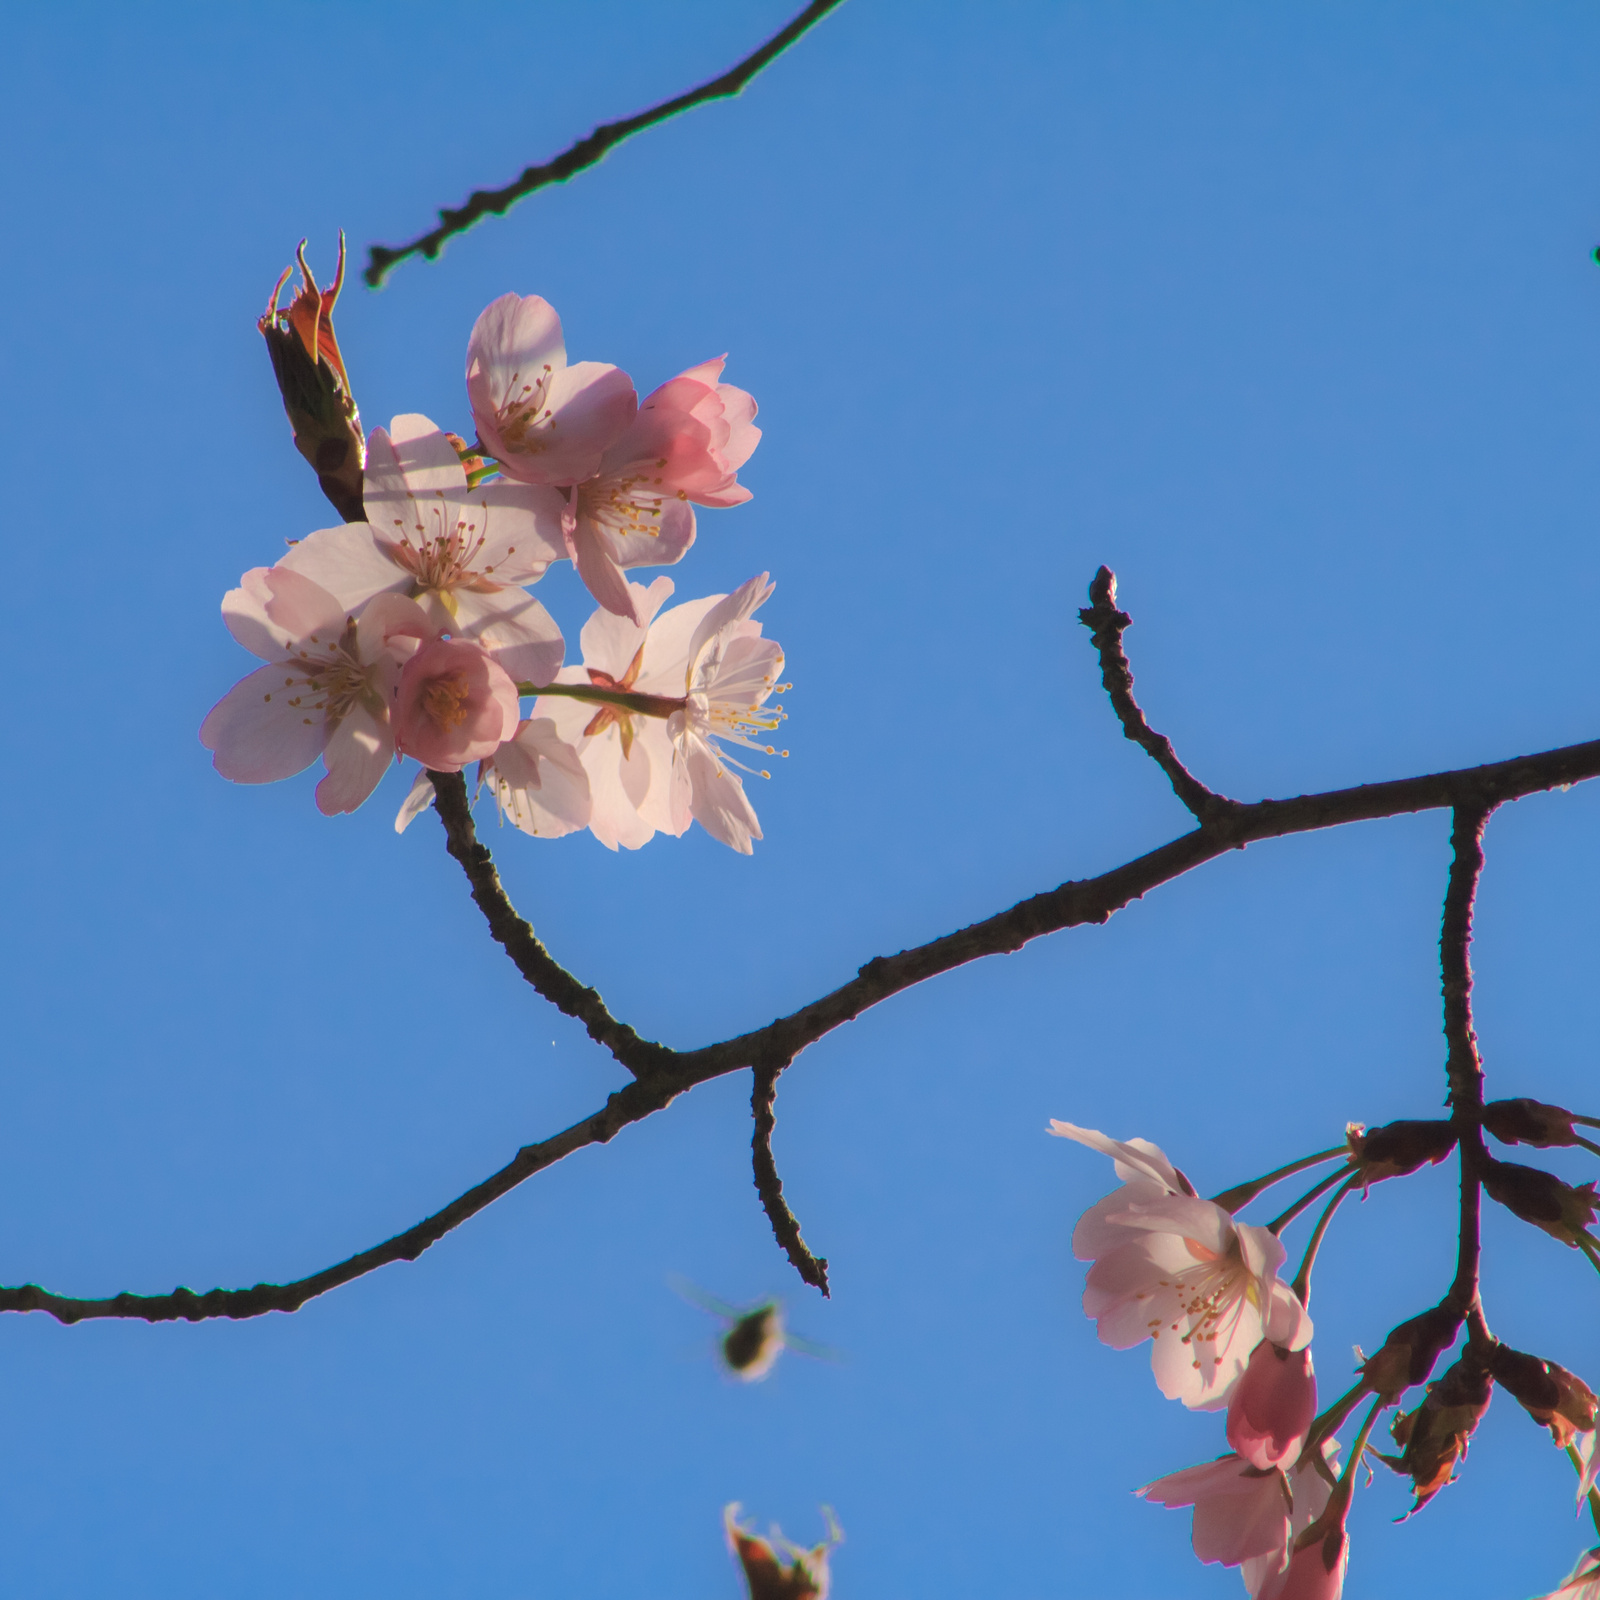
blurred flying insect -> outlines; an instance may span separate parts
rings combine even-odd
[[[785,1347],[816,1359],[837,1361],[838,1352],[789,1332],[784,1325],[782,1303],[774,1297],[747,1308],[738,1308],[711,1295],[685,1279],[677,1276],[669,1280],[674,1290],[687,1301],[721,1320],[727,1329],[717,1342],[719,1357],[727,1372],[740,1382],[755,1382],[767,1377]]]

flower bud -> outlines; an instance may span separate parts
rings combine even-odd
[[[1360,1369],[1367,1385],[1387,1402],[1394,1402],[1408,1387],[1424,1382],[1430,1374],[1439,1355],[1454,1343],[1463,1318],[1461,1314],[1445,1302],[1393,1328],[1379,1351],[1365,1361]]]
[[[1256,1347],[1243,1374],[1229,1397],[1226,1434],[1231,1449],[1259,1470],[1291,1467],[1299,1456],[1316,1413],[1316,1386],[1309,1346],[1292,1352],[1264,1338]]]
[[[725,1507],[724,1522],[729,1547],[739,1561],[748,1586],[750,1600],[826,1600],[830,1584],[829,1553],[843,1538],[829,1508],[823,1507],[829,1538],[810,1550],[803,1550],[784,1540],[775,1526],[770,1540],[752,1534],[736,1521],[740,1507],[736,1502]],[[786,1565],[781,1559],[776,1544],[790,1559]]]
[[[1488,1359],[1489,1374],[1526,1409],[1537,1422],[1548,1427],[1555,1442],[1564,1448],[1579,1434],[1594,1430],[1600,1409],[1600,1398],[1579,1378],[1559,1365],[1499,1344]]]
[[[1327,1524],[1320,1517],[1297,1538],[1288,1566],[1281,1575],[1269,1579],[1259,1592],[1260,1600],[1270,1595],[1271,1600],[1340,1600],[1349,1557],[1349,1544],[1342,1518]]]
[[[337,273],[330,289],[319,290],[306,263],[303,240],[296,253],[303,284],[286,309],[279,309],[279,298],[292,269],[286,267],[257,326],[266,344],[297,449],[316,472],[323,492],[346,522],[363,521],[363,477],[365,446],[362,426],[333,329],[332,312],[342,286],[346,247],[341,233]]]
[[[1466,1455],[1470,1437],[1489,1405],[1493,1385],[1480,1357],[1470,1349],[1452,1365],[1438,1382],[1429,1385],[1427,1398],[1420,1407],[1396,1417],[1391,1430],[1403,1453],[1398,1457],[1379,1455],[1391,1467],[1412,1477],[1416,1497],[1413,1512],[1425,1504],[1452,1479],[1456,1463]]]
[[[1525,1221],[1540,1228],[1570,1246],[1576,1247],[1580,1238],[1590,1238],[1586,1230],[1595,1220],[1597,1200],[1595,1183],[1575,1187],[1542,1170],[1520,1164],[1491,1160],[1483,1182],[1490,1196]]]
[[[1398,1120],[1368,1132],[1360,1124],[1351,1124],[1346,1128],[1352,1161],[1360,1168],[1364,1185],[1413,1172],[1425,1164],[1441,1162],[1455,1146],[1457,1135],[1451,1122],[1438,1120]]]
[[[1577,1142],[1573,1114],[1561,1108],[1528,1098],[1495,1100],[1485,1106],[1481,1118],[1482,1126],[1499,1141],[1508,1145],[1520,1143],[1537,1147],[1570,1146]]]

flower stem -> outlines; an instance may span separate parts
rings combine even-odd
[[[1586,1498],[1592,1521],[1598,1534],[1600,1534],[1600,1487],[1591,1486]],[[1566,1452],[1581,1480],[1584,1474],[1584,1464],[1575,1446],[1569,1443],[1566,1447]]]
[[[1303,1464],[1308,1458],[1320,1459],[1320,1444],[1327,1436],[1342,1427],[1349,1414],[1370,1389],[1364,1378],[1313,1421],[1299,1459],[1299,1464]]]
[[[1341,1169],[1327,1176],[1292,1205],[1282,1214],[1267,1225],[1268,1231],[1278,1235],[1286,1225],[1331,1187],[1345,1177],[1345,1169]]]
[[[1600,1144],[1574,1133],[1573,1138],[1575,1143],[1595,1154],[1600,1156]]]
[[[675,698],[585,684],[553,684],[542,686],[520,682],[517,686],[520,696],[552,696],[572,698],[581,701],[611,706],[643,715],[666,718],[684,709],[686,702],[683,698]]]
[[[1347,1142],[1338,1147],[1311,1155],[1277,1169],[1259,1178],[1224,1191],[1212,1198],[1212,1203],[1231,1213],[1240,1209],[1266,1189],[1284,1178],[1333,1158],[1343,1156],[1348,1158],[1349,1146]]]
[[[1308,1244],[1300,1267],[1291,1286],[1303,1305],[1308,1307],[1310,1275],[1318,1251],[1335,1212],[1342,1201],[1360,1180],[1360,1173],[1351,1175],[1335,1193],[1319,1219]]]

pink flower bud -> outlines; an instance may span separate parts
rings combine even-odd
[[[483,647],[465,639],[437,639],[418,650],[401,671],[393,713],[396,749],[435,771],[457,771],[470,762],[492,755],[516,731],[521,713],[516,684]]]
[[[1232,1449],[1258,1469],[1288,1468],[1300,1454],[1316,1410],[1316,1388],[1309,1346],[1292,1352],[1263,1339],[1254,1349],[1245,1372],[1230,1396],[1227,1419],[1227,1440]]]
[[[1295,1550],[1287,1567],[1283,1572],[1269,1579],[1257,1593],[1256,1600],[1340,1600],[1348,1562],[1349,1544],[1343,1526],[1339,1524]]]

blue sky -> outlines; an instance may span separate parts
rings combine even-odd
[[[1600,346],[1599,15],[1584,5],[957,4],[851,0],[738,99],[682,118],[339,307],[338,331],[368,426],[415,409],[462,428],[465,337],[481,307],[509,288],[553,301],[575,357],[618,361],[645,387],[716,353],[763,407],[749,507],[705,515],[678,593],[715,593],[769,568],[780,586],[762,615],[788,652],[790,758],[756,797],[767,838],[746,861],[696,833],[629,855],[487,831],[511,893],[558,955],[646,1034],[689,1046],[765,1022],[893,951],[1172,838],[1187,816],[1110,717],[1075,609],[1102,560],[1118,570],[1140,696],[1206,782],[1244,800],[1470,763],[1594,736],[1600,701]],[[1251,847],[1118,914],[902,995],[807,1052],[781,1084],[777,1155],[808,1238],[833,1262],[831,1303],[793,1279],[750,1189],[748,1080],[723,1080],[528,1184],[411,1266],[392,1267],[288,1316],[196,1327],[0,1322],[0,1542],[18,1595],[738,1596],[717,1523],[726,1500],[809,1540],[829,1502],[846,1531],[837,1595],[1240,1596],[1237,1575],[1193,1565],[1184,1517],[1134,1500],[1139,1483],[1220,1451],[1220,1426],[1158,1399],[1144,1354],[1106,1351],[1081,1316],[1071,1223],[1111,1182],[1105,1162],[1043,1135],[1050,1116],[1155,1139],[1210,1192],[1337,1139],[1345,1121],[1431,1115],[1443,1092],[1435,943],[1449,829],[1431,814]],[[309,778],[248,790],[218,779],[194,734],[205,711],[250,665],[216,615],[236,576],[331,519],[291,445],[254,321],[297,240],[396,241],[591,127],[710,76],[786,20],[790,0],[11,9],[4,104],[3,418],[30,491],[14,510],[3,838],[0,1280],[90,1295],[298,1277],[399,1230],[603,1100],[619,1071],[521,983],[488,938],[430,818],[395,838],[398,775],[354,818],[320,818]],[[1519,802],[1492,822],[1474,957],[1491,1090],[1600,1109],[1594,1086],[1600,799],[1585,789]],[[1351,1594],[1522,1597],[1553,1587],[1581,1546],[1565,1460],[1500,1396],[1458,1483],[1404,1527],[1398,1479],[1357,1496]],[[1345,1208],[1317,1268],[1317,1365],[1328,1394],[1395,1322],[1433,1303],[1453,1268],[1452,1175],[1441,1168]],[[1593,1277],[1575,1253],[1491,1210],[1484,1285],[1495,1331],[1600,1381]],[[674,1272],[731,1301],[782,1293],[796,1329],[845,1353],[838,1364],[786,1358],[764,1386],[730,1386],[711,1360],[714,1324],[667,1288]],[[570,572],[540,587],[571,641],[588,609]]]

